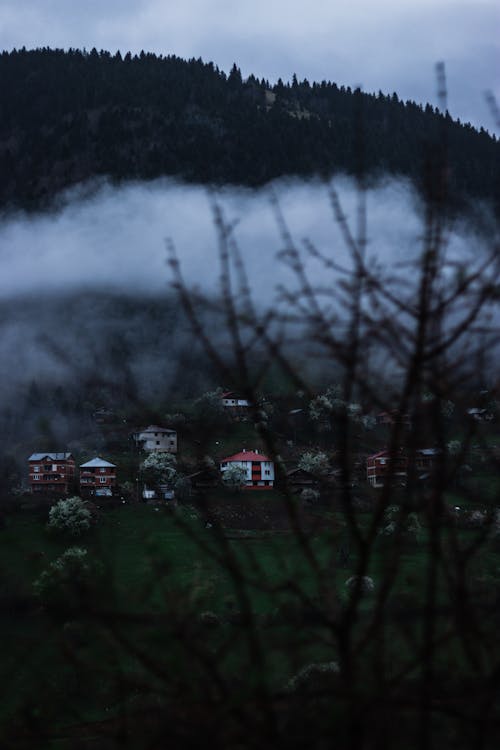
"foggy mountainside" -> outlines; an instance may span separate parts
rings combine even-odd
[[[498,750],[500,733],[500,305],[498,136],[451,118],[445,62],[435,64],[439,108],[322,81],[243,78],[239,68],[157,53],[138,54],[22,47],[0,53],[0,622],[2,628],[0,750],[131,750],[212,747],[222,750]],[[71,26],[100,8],[120,27],[125,9],[134,7],[133,32],[141,47],[144,18],[187,33],[207,21],[203,3],[113,2],[70,7]],[[23,28],[34,24],[39,6],[33,0],[12,14]],[[301,25],[292,41],[306,59],[314,45]],[[116,48],[97,32],[72,42]],[[243,28],[249,38],[258,3],[250,3]],[[62,2],[49,0],[40,13],[64,15]],[[378,3],[367,14],[369,38],[381,10]],[[358,41],[356,55],[376,69],[376,61]],[[223,1],[236,51],[232,17],[240,11]],[[348,2],[357,36],[360,16]],[[433,21],[443,35],[449,31],[436,14]],[[169,25],[180,11],[185,25]],[[496,116],[494,90],[488,112]],[[404,22],[413,35],[413,15]]]
[[[228,76],[211,63],[153,54],[127,55],[46,48],[29,51],[24,49],[0,54],[0,206],[35,208],[45,204],[57,191],[96,176],[107,176],[116,181],[176,176],[192,182],[257,186],[283,175],[307,176],[357,173],[361,168],[374,177],[386,173],[409,177],[419,188],[428,177],[429,159],[447,164],[450,204],[459,207],[469,198],[493,199],[499,188],[498,141],[486,132],[439,114],[436,108],[400,101],[397,95],[369,95],[330,82],[280,81],[275,86],[251,76],[244,81],[236,64]],[[445,123],[448,154],[433,148]]]
[[[72,444],[88,435],[93,411],[103,406],[136,415],[137,421],[159,420],[172,399],[191,398],[219,383],[202,348],[196,341],[172,288],[172,276],[166,264],[165,236],[174,239],[187,283],[214,298],[220,293],[218,253],[214,217],[205,187],[158,179],[148,184],[132,183],[114,187],[104,182],[89,192],[86,185],[60,196],[58,211],[7,215],[0,224],[0,243],[3,271],[0,280],[0,445],[21,462],[26,452],[39,445]],[[242,252],[255,303],[264,317],[266,310],[284,310],[277,290],[280,285],[295,289],[293,274],[280,254],[283,244],[270,200],[271,193],[277,197],[290,231],[299,243],[305,235],[319,248],[334,248],[338,262],[350,265],[339,228],[333,219],[327,191],[321,181],[282,180],[260,189],[225,187],[217,195],[228,221],[237,222],[235,237]],[[420,253],[421,208],[417,194],[408,181],[387,180],[368,191],[370,256],[376,257],[380,273],[393,275],[402,252],[408,263],[413,263]],[[448,231],[448,255],[472,267],[487,254],[489,221],[487,212],[477,224],[456,222]],[[356,206],[356,186],[352,178],[338,177],[335,184],[347,214],[353,216]],[[227,333],[226,323],[204,310],[204,319],[211,337],[219,345]],[[336,279],[306,255],[303,260],[314,285]],[[294,357],[296,362],[300,348],[295,340]],[[404,266],[397,273],[407,276]]]
[[[34,442],[49,449],[51,445],[71,443],[75,451],[87,435],[95,439],[92,413],[103,406],[131,416],[158,418],[155,409],[161,409],[174,394],[178,398],[192,396],[204,388],[210,375],[210,367],[189,332],[186,322],[171,298],[158,295],[135,295],[130,292],[74,290],[56,295],[21,295],[0,303],[0,376],[2,384],[2,396],[0,404],[0,448],[21,464],[28,446]],[[124,434],[126,438],[131,427],[124,423]]]

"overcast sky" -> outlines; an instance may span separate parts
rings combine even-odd
[[[434,64],[441,59],[446,65],[449,94],[449,108],[453,116],[494,131],[494,121],[485,100],[485,91],[491,89],[500,100],[500,2],[494,0],[310,0],[154,0],[0,0],[0,48],[5,49],[44,46],[91,48],[137,52],[143,50],[186,57],[201,57],[227,71],[236,61],[245,77],[251,73],[275,81],[279,76],[288,81],[294,72],[301,79],[334,81],[346,85],[360,85],[367,91],[397,92],[402,98],[437,103]]]

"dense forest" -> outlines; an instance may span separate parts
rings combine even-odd
[[[311,83],[293,78],[291,83],[274,85],[251,76],[244,81],[236,64],[228,76],[212,63],[144,53],[138,55],[78,50],[24,49],[0,53],[0,206],[34,208],[47,204],[56,191],[96,176],[107,176],[113,180],[150,179],[168,175],[195,182],[257,186],[282,175],[310,176],[365,172],[375,177],[387,173],[406,176],[420,185],[445,156],[432,144],[447,143],[447,172],[450,198],[457,208],[470,198],[490,199],[499,193],[498,140],[433,108],[399,100],[397,95],[370,95],[329,82]]]

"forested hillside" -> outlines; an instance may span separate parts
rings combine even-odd
[[[434,148],[445,122],[449,154],[448,165],[450,196],[457,206],[466,197],[490,198],[497,192],[499,143],[487,133],[439,115],[431,106],[399,101],[398,96],[368,95],[329,83],[298,82],[295,75],[291,83],[271,85],[252,76],[244,81],[236,65],[228,76],[211,63],[142,53],[138,56],[71,50],[22,50],[0,54],[0,206],[39,207],[60,189],[96,176],[108,176],[114,180],[154,178],[173,174],[185,180],[255,186],[282,175],[329,175],[339,172],[354,173],[361,168],[376,176],[385,173],[406,175],[418,183],[429,171],[429,163],[442,157],[442,150]]]

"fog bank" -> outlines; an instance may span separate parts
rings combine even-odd
[[[0,297],[5,299],[21,294],[56,293],[76,288],[107,289],[146,294],[166,292],[172,279],[166,261],[165,238],[171,238],[175,245],[188,284],[200,284],[208,291],[215,291],[218,276],[217,241],[210,195],[205,187],[189,185],[169,180],[159,180],[148,184],[134,183],[113,187],[105,183],[77,187],[59,197],[57,207],[49,213],[30,215],[19,213],[4,217],[0,222],[0,254],[3,272],[0,282]],[[260,190],[225,188],[215,194],[229,223],[236,222],[235,236],[245,261],[254,292],[259,302],[268,303],[274,298],[277,285],[291,282],[290,274],[277,259],[283,245],[271,200],[272,195],[276,196],[290,231],[298,247],[306,237],[323,252],[338,262],[346,262],[347,250],[333,216],[326,185],[318,181],[281,180]],[[368,254],[387,266],[417,256],[422,247],[422,224],[418,199],[408,182],[388,180],[367,192],[368,228]],[[449,232],[449,249],[460,256],[475,255],[483,240],[463,223]],[[335,182],[347,218],[355,231],[357,195],[353,180],[339,177]],[[322,271],[309,262],[308,267],[313,279],[324,279]]]

